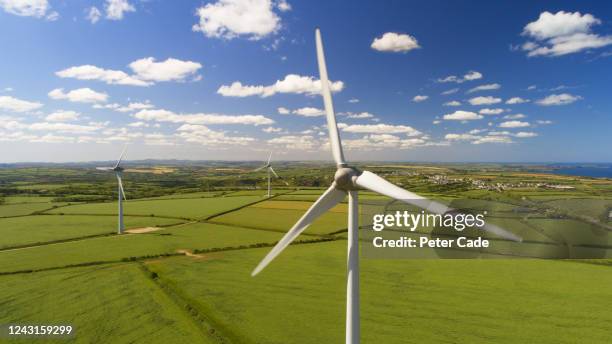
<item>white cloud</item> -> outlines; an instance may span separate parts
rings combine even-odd
[[[134,6],[130,4],[127,0],[106,0],[106,4],[105,8],[106,12],[106,18],[110,20],[119,20],[123,19],[125,12],[135,12]]]
[[[441,121],[439,120],[434,120],[432,123],[435,125],[437,125],[441,123]]]
[[[427,141],[423,138],[402,138],[396,135],[384,134],[371,134],[358,139],[349,139],[343,140],[343,146],[348,150],[358,150],[362,151],[367,150],[376,150],[393,148],[400,149],[408,149],[413,147],[426,145]]]
[[[29,125],[28,128],[29,130],[38,131],[52,131],[70,133],[87,133],[96,131],[100,129],[100,126],[80,125],[77,124],[59,123],[41,122],[39,123],[34,123]]]
[[[347,118],[356,119],[374,119],[375,117],[374,115],[368,112],[361,112],[357,113],[351,112],[345,112],[347,113],[343,113]]]
[[[11,14],[21,16],[28,16],[40,18],[45,17],[50,9],[50,6],[47,0],[0,0],[0,7],[5,11]]]
[[[471,71],[464,75],[464,80],[470,81],[473,80],[481,79],[484,76],[479,72],[475,71]]]
[[[555,14],[545,11],[540,14],[538,20],[528,23],[524,29],[523,34],[540,40],[579,33],[586,33],[590,31],[591,26],[602,23],[601,21],[588,13],[583,15],[579,12],[572,13],[568,12],[560,11]]]
[[[292,111],[292,113],[298,115],[306,117],[316,117],[325,115],[325,114],[324,110],[316,108],[310,107],[304,107]]]
[[[360,100],[356,98],[352,98],[347,101],[350,103],[358,103],[359,101]]]
[[[263,128],[262,131],[268,133],[277,133],[282,131],[282,129],[281,128],[273,127],[265,127],[267,128]]]
[[[288,135],[286,136],[282,136],[268,140],[268,143],[275,145],[280,145],[287,148],[287,149],[307,151],[312,151],[321,145],[320,144],[317,139],[310,135],[304,135],[300,136],[296,135]]]
[[[203,66],[199,63],[191,61],[184,61],[173,58],[169,58],[164,61],[156,62],[154,57],[147,57],[134,61],[128,65],[132,69],[139,79],[144,80],[157,82],[166,81],[181,81],[194,74]]]
[[[472,93],[480,91],[495,90],[500,89],[502,85],[495,83],[491,84],[486,84],[475,87],[467,91],[466,93]]]
[[[278,80],[272,85],[267,86],[257,85],[253,86],[245,85],[238,81],[234,82],[229,86],[223,84],[217,91],[218,94],[228,97],[244,97],[253,96],[268,97],[278,93],[306,94],[310,95],[319,94],[321,91],[321,81],[307,76],[302,76],[294,74],[289,74],[282,80]],[[340,92],[344,87],[344,83],[341,81],[330,82],[330,87],[332,92]]]
[[[415,102],[421,102],[426,100],[430,97],[426,95],[415,95],[417,96],[413,97],[412,101]]]
[[[112,110],[113,109],[118,112],[124,112],[122,113],[131,112],[137,110],[150,109],[155,108],[153,104],[147,102],[143,103],[139,102],[131,102],[133,103],[129,103],[127,106],[115,107],[117,106],[112,106]]]
[[[391,52],[407,52],[411,50],[420,48],[420,47],[416,38],[407,34],[400,34],[392,32],[388,32],[379,37],[374,39],[371,44],[371,48],[378,51]]]
[[[342,131],[346,132],[355,133],[385,134],[397,134],[402,133],[408,136],[418,136],[422,134],[421,132],[409,126],[399,125],[394,125],[379,123],[381,124],[353,125],[344,125],[340,126]]]
[[[86,19],[90,21],[93,25],[94,24],[98,22],[102,15],[100,11],[97,7],[93,6],[88,10],[87,14]]]
[[[531,125],[527,122],[520,121],[514,120],[510,121],[502,122],[503,123],[499,124],[499,127],[504,128],[513,128],[528,127]]]
[[[44,120],[51,122],[60,122],[73,121],[78,119],[80,115],[78,112],[72,111],[61,110],[52,113],[46,116]]]
[[[278,113],[280,114],[287,115],[285,114],[290,114],[290,110],[284,107],[278,107],[277,110]]]
[[[496,115],[500,114],[504,112],[504,110],[500,108],[484,108],[480,110],[479,113],[485,115]]]
[[[527,90],[532,91],[530,90],[534,90],[538,87],[535,85],[531,85],[527,87]]]
[[[472,142],[474,144],[495,143],[513,143],[513,142],[511,138],[506,136],[486,136],[478,139]]]
[[[254,138],[242,136],[229,136],[222,132],[213,130],[203,125],[189,124],[184,124],[176,130],[179,132],[178,136],[188,142],[192,143],[196,143],[208,146],[217,146],[224,147],[228,145],[237,145],[242,146],[250,144],[256,140]]]
[[[105,93],[97,92],[89,88],[83,88],[72,90],[67,93],[66,94],[62,88],[58,88],[49,92],[48,95],[50,98],[58,100],[63,99],[73,102],[91,103],[95,103],[106,102],[109,96]]]
[[[68,68],[54,73],[61,78],[73,78],[81,80],[98,80],[110,84],[140,86],[150,86],[152,83],[138,79],[137,77],[131,76],[122,71],[116,70],[103,69],[92,65],[82,65]]]
[[[185,123],[197,125],[224,124],[228,124],[261,125],[269,125],[274,123],[274,121],[262,115],[232,115],[196,113],[197,114],[177,114],[168,110],[158,109],[155,110],[145,109],[134,114],[134,118],[141,120],[162,122],[181,123]]]
[[[470,81],[480,79],[484,76],[479,72],[475,71],[470,71],[467,73],[462,77],[457,77],[456,75],[446,76],[448,77],[438,79],[437,82],[444,83],[452,82],[457,83],[462,83],[466,81]],[[451,93],[447,93],[445,94],[449,94]]]
[[[538,134],[534,132],[519,132],[514,135],[514,136],[520,138],[529,138],[538,136]]]
[[[479,139],[480,137],[475,135],[469,134],[460,134],[450,133],[445,135],[445,139],[451,141],[470,141]]]
[[[452,88],[454,89],[450,89],[446,91],[444,91],[440,94],[442,95],[448,95],[456,93],[459,91],[459,88]]]
[[[529,99],[525,99],[520,97],[513,97],[509,99],[504,103],[509,104],[520,104],[525,103],[530,101]]]
[[[44,104],[37,102],[32,102],[15,98],[10,96],[0,96],[0,109],[9,111],[18,112],[26,112],[35,110],[41,108]]]
[[[197,32],[201,32],[208,37],[231,39],[242,36],[246,37],[252,40],[258,40],[276,32],[281,28],[281,21],[277,14],[273,11],[273,4],[271,0],[220,0],[215,3],[210,3],[197,9],[196,14],[199,18],[199,22],[193,25],[192,30]],[[279,7],[279,10],[283,11],[283,9]]]
[[[536,123],[540,125],[548,125],[553,123],[552,121],[548,120],[537,120]]]
[[[591,32],[593,26],[601,24],[601,21],[592,15],[587,13],[583,15],[579,12],[568,12],[560,11],[554,14],[546,11],[541,13],[537,21],[528,23],[524,29],[522,35],[530,37],[539,43],[528,41],[521,46],[521,49],[528,52],[528,56],[559,56],[602,47],[612,44],[612,35],[602,36]]]
[[[476,97],[469,99],[469,103],[472,105],[489,105],[499,103],[502,101],[500,98],[498,98],[490,96],[478,96],[480,97]]]
[[[164,61],[158,62],[152,57],[148,57],[131,62],[129,66],[135,74],[131,75],[119,70],[104,69],[93,65],[84,65],[71,67],[54,73],[61,78],[73,78],[81,80],[98,80],[110,84],[138,86],[148,86],[152,85],[156,82],[171,81],[184,81],[187,77],[192,76],[203,66],[199,63],[191,61],[184,61],[173,58],[169,58]]]
[[[505,119],[522,119],[527,117],[526,115],[522,114],[510,114],[503,117]]]
[[[537,101],[536,103],[543,106],[554,106],[565,105],[570,104],[581,99],[581,96],[572,95],[567,93],[561,94],[553,94],[546,97]]]
[[[461,120],[459,121],[476,120],[481,119],[484,117],[480,115],[473,112],[458,110],[451,114],[445,114],[443,117],[444,120]]]
[[[276,6],[281,12],[286,12],[291,10],[292,8],[290,4],[285,0],[278,0]]]
[[[127,125],[130,127],[134,127],[136,128],[143,127],[147,127],[149,126],[146,122],[140,121],[136,121],[138,122],[133,122]]]
[[[443,106],[461,106],[462,104],[461,102],[454,100],[456,101],[450,101],[443,104]]]

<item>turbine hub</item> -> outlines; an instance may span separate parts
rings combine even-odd
[[[347,191],[352,190],[356,190],[357,186],[355,183],[355,179],[362,173],[358,169],[351,167],[342,167],[338,168],[334,176],[334,180],[338,189]]]

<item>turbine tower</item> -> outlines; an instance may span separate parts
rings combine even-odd
[[[344,157],[333,107],[320,31],[316,28],[316,43],[317,57],[322,88],[322,95],[325,108],[331,148],[337,167],[333,183],[285,235],[252,272],[252,277],[260,272],[315,220],[343,200],[348,194],[348,240],[347,273],[346,335],[346,344],[358,344],[360,339],[359,294],[359,260],[358,217],[358,189],[363,188],[418,207],[437,214],[444,214],[453,210],[442,204],[432,201],[394,185],[382,178],[371,172],[359,170],[347,164]],[[485,224],[484,229],[503,238],[521,242],[521,238],[492,224]]]
[[[254,170],[254,173],[263,169],[267,169],[267,198],[271,197],[271,176],[272,174],[277,178],[282,180],[282,179],[274,170],[271,165],[271,160],[272,152],[270,152],[270,154],[266,164],[263,166]],[[287,185],[288,185],[287,181],[282,181]]]
[[[118,185],[118,234],[122,234],[124,230],[123,213],[123,206],[122,201],[127,199],[126,198],[122,183],[122,174],[124,170],[120,165],[121,162],[127,150],[127,146],[126,146],[120,156],[117,162],[114,167],[97,167],[96,170],[109,171],[113,171],[117,179]]]

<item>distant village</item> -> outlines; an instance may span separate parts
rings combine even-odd
[[[439,185],[455,184],[459,183],[466,184],[471,184],[475,189],[479,189],[493,191],[499,191],[499,192],[510,189],[523,188],[539,188],[563,190],[572,190],[576,188],[574,186],[546,183],[532,183],[524,182],[512,183],[488,182],[483,180],[464,177],[465,178],[450,178],[446,175],[437,174],[435,175],[425,175],[429,182]]]

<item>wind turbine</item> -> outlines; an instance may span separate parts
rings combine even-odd
[[[117,162],[114,167],[97,167],[96,170],[109,171],[114,171],[118,184],[118,234],[122,234],[124,230],[123,213],[123,206],[122,201],[127,199],[126,198],[122,183],[122,174],[124,170],[120,165],[121,162],[127,150],[127,146],[126,146],[120,156]]]
[[[267,197],[271,197],[271,174],[272,174],[277,178],[282,180],[282,179],[274,170],[271,165],[271,159],[272,153],[271,151],[268,159],[265,165],[254,170],[254,173],[263,169],[267,169]],[[283,181],[287,186],[288,184],[287,182],[283,180]]]
[[[348,240],[347,273],[346,335],[346,344],[355,344],[360,342],[359,292],[358,199],[358,188],[370,190],[403,202],[414,205],[436,214],[445,214],[450,211],[454,211],[443,204],[432,201],[394,185],[373,173],[368,171],[362,171],[347,164],[344,157],[333,107],[320,31],[317,27],[316,32],[316,43],[317,57],[322,88],[322,95],[325,108],[331,148],[337,168],[332,184],[264,258],[254,270],[252,276],[260,272],[315,220],[344,199],[348,193]],[[483,229],[506,239],[521,241],[521,238],[501,228],[491,224],[486,224]]]

